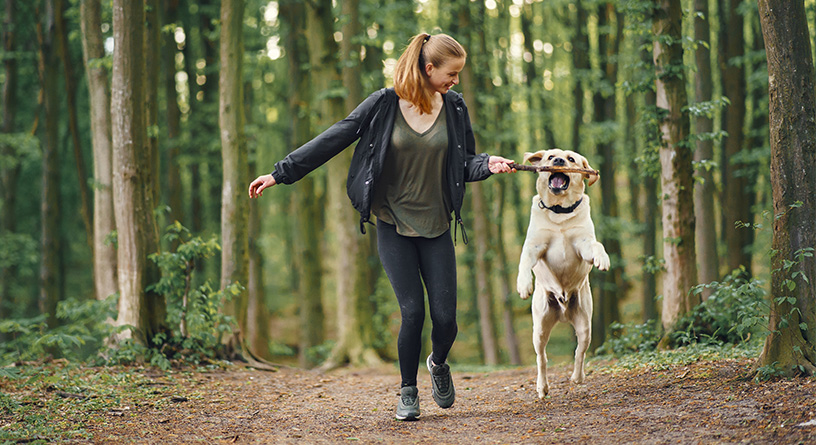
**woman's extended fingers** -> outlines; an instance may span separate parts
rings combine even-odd
[[[276,184],[274,177],[270,174],[260,176],[253,181],[252,182],[249,187],[249,198],[255,198],[261,196],[263,190]]]

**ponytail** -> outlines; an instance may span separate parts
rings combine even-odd
[[[398,60],[394,72],[394,89],[398,96],[416,106],[421,113],[432,113],[432,101],[434,93],[428,88],[428,77],[424,67],[429,62],[435,67],[439,67],[452,58],[465,58],[467,54],[463,47],[453,38],[445,34],[439,34],[432,36],[426,33],[422,33],[413,37],[411,41]]]

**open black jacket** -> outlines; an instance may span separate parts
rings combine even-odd
[[[398,105],[398,97],[392,88],[384,88],[373,93],[344,119],[336,123],[316,137],[291,153],[276,164],[272,175],[277,183],[292,184],[326,162],[359,139],[353,155],[347,181],[347,193],[354,207],[360,214],[360,229],[365,234],[364,222],[369,222],[372,197],[389,147]],[[484,180],[491,175],[488,166],[488,154],[475,154],[475,141],[466,104],[459,93],[450,91],[444,95],[448,134],[447,178],[456,224],[462,225],[461,212],[465,190],[465,182]],[[466,234],[463,227],[463,242],[468,243]]]

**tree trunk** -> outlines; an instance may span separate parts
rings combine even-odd
[[[619,303],[624,297],[625,286],[623,278],[623,262],[620,255],[621,249],[619,235],[613,231],[605,231],[600,240],[609,253],[612,260],[610,270],[606,272],[597,271],[593,296],[596,301],[593,317],[598,319],[593,327],[590,350],[594,350],[603,343],[609,333],[611,323],[620,321]],[[613,58],[618,55],[623,28],[622,18],[618,17],[611,3],[603,3],[597,9],[599,29],[603,30],[599,36],[598,49],[604,86],[594,93],[594,119],[596,124],[616,123],[616,104],[615,87],[617,80],[617,63]],[[600,163],[599,167],[600,174],[607,186],[601,188],[601,213],[610,221],[615,221],[620,217],[615,185],[614,132],[598,142],[596,149]]]
[[[2,133],[9,134],[14,132],[17,107],[18,66],[16,57],[5,56],[3,62],[4,82],[2,88],[0,100],[2,104]],[[0,216],[0,233],[11,234],[16,232],[16,210],[17,183],[19,176],[20,166],[18,162],[15,166],[5,166],[0,169],[0,177],[2,189],[2,216]],[[1,42],[4,54],[12,54],[16,51],[15,10],[16,0],[6,0],[4,6],[4,14],[3,27],[0,37]],[[14,266],[0,268],[0,320],[8,319],[12,293],[10,291],[11,280],[17,276]],[[16,151],[11,145],[0,144],[0,156],[13,156]],[[5,339],[4,334],[0,334],[0,342]]]
[[[683,70],[683,50],[681,42],[682,9],[680,0],[659,0],[653,23],[654,43],[654,60],[657,72],[656,89],[656,105],[663,114],[660,124],[662,138],[660,151],[661,167],[661,183],[663,202],[663,246],[666,269],[663,282],[663,303],[662,322],[666,332],[672,331],[678,318],[692,309],[699,301],[699,295],[690,294],[689,290],[696,284],[696,263],[694,239],[694,229],[692,151],[684,146],[688,139],[690,125],[688,115],[684,108],[688,105]]]
[[[44,20],[40,25],[40,73],[44,98],[45,124],[42,146],[41,242],[40,287],[39,307],[41,314],[47,314],[47,325],[52,328],[57,325],[56,310],[57,303],[62,299],[61,291],[62,287],[61,243],[59,226],[61,210],[59,192],[60,188],[59,165],[59,124],[58,57],[57,38],[55,24],[56,12],[61,6],[61,0],[50,0],[45,3]]]
[[[716,218],[714,207],[714,199],[716,192],[713,170],[704,166],[697,169],[695,175],[699,180],[694,183],[695,236],[699,277],[700,283],[710,283],[719,279],[719,260],[717,251]],[[697,68],[694,81],[696,102],[706,102],[712,100],[711,58],[708,43],[710,39],[709,12],[708,0],[695,0],[694,37],[698,44],[695,54]],[[695,163],[713,162],[713,138],[697,139],[694,159]],[[705,115],[695,116],[695,133],[699,136],[709,134],[713,131],[713,117]],[[705,300],[711,295],[712,289],[704,289],[702,295]]]
[[[581,139],[580,129],[583,123],[584,107],[584,84],[583,79],[590,68],[589,63],[589,40],[585,27],[588,22],[586,10],[583,6],[581,0],[575,2],[576,10],[576,19],[574,27],[575,35],[573,39],[574,43],[574,48],[572,52],[573,64],[576,75],[574,76],[573,97],[574,114],[573,119],[571,143],[573,150],[581,151]]]
[[[244,134],[243,59],[243,28],[244,0],[223,0],[221,4],[221,15],[219,97],[219,125],[221,138],[222,168],[221,233],[222,242],[221,257],[221,290],[234,283],[246,286],[248,282],[248,234],[247,230],[249,208],[244,185],[249,182],[247,152]],[[240,337],[246,333],[248,299],[245,289],[240,294],[232,296],[232,300],[222,306],[223,312],[235,318],[237,327],[231,338],[225,338],[226,343],[234,346],[237,352],[241,350]]]
[[[93,149],[94,187],[93,235],[94,239],[94,273],[95,293],[97,298],[104,299],[118,291],[117,272],[117,256],[115,244],[107,241],[116,229],[114,217],[112,193],[112,164],[110,94],[108,82],[108,70],[99,61],[105,56],[103,39],[101,29],[101,0],[84,0],[80,6],[81,25],[84,61],[87,74],[90,102],[91,137]]]
[[[145,93],[145,103],[147,138],[146,148],[149,154],[150,168],[157,173],[152,176],[153,203],[157,205],[161,201],[159,157],[158,99],[159,77],[161,69],[161,36],[160,7],[159,0],[143,0],[145,9],[145,22],[144,43],[145,65],[144,79]]]
[[[55,11],[55,24],[59,58],[63,65],[66,104],[68,117],[68,123],[76,166],[77,168],[78,186],[80,197],[80,213],[86,232],[86,239],[93,258],[94,251],[94,241],[91,208],[88,187],[88,179],[82,149],[76,106],[76,88],[68,45],[68,32],[63,12],[63,5],[61,0],[59,6]]]
[[[751,275],[751,262],[750,247],[753,242],[753,228],[737,227],[737,222],[753,223],[753,214],[751,208],[754,202],[754,185],[749,182],[749,164],[743,161],[738,161],[737,157],[745,147],[744,129],[746,104],[746,83],[743,57],[745,44],[743,28],[744,20],[738,9],[742,1],[729,0],[725,38],[725,63],[722,76],[724,95],[731,101],[722,119],[728,136],[724,139],[722,170],[723,205],[723,235],[726,241],[727,261],[729,272],[742,266],[746,268],[747,274]]]
[[[163,330],[166,308],[163,296],[145,290],[147,286],[158,281],[159,273],[157,266],[148,260],[148,256],[158,250],[158,233],[153,214],[153,197],[151,160],[146,149],[146,139],[143,74],[145,69],[143,56],[144,44],[143,28],[145,17],[143,3],[124,0],[113,0],[113,34],[116,44],[113,55],[111,102],[113,154],[113,190],[114,208],[118,239],[118,275],[120,294],[117,324],[130,325],[134,330],[125,330],[120,338],[132,338],[143,344],[152,344],[155,335]]]
[[[178,51],[178,47],[175,41],[175,30],[171,32],[164,33],[164,41],[162,47],[163,73],[163,82],[166,101],[166,121],[167,125],[166,156],[163,160],[166,166],[166,201],[170,208],[169,213],[169,221],[185,221],[183,209],[182,196],[183,189],[181,179],[181,173],[178,162],[181,151],[181,113],[178,103],[178,94],[176,90],[176,55]],[[179,0],[163,1],[165,21],[169,23],[175,23],[178,17]]]
[[[375,293],[376,272],[380,270],[371,254],[375,236],[373,232],[365,236],[358,234],[358,217],[350,206],[344,192],[347,172],[350,164],[352,150],[348,149],[331,161],[328,176],[333,228],[337,236],[337,246],[335,266],[337,301],[337,342],[330,356],[321,368],[328,369],[336,367],[346,362],[356,366],[369,366],[383,363],[372,343],[377,336],[370,321],[373,311],[370,298]],[[348,90],[343,111],[348,114],[363,100],[362,69],[360,58],[362,47],[357,41],[362,34],[359,12],[359,0],[349,0],[342,3],[342,15],[347,18],[342,27],[343,38],[340,42],[340,52],[342,63],[342,84]],[[328,31],[324,37],[324,51],[335,52],[332,34]],[[333,19],[331,12],[331,1],[322,8],[322,19]]]
[[[814,92],[814,70],[803,0],[758,0],[759,12],[768,60],[771,158],[771,176],[773,193],[774,221],[773,225],[770,332],[758,362],[758,366],[774,366],[786,375],[807,374],[812,375],[816,370],[816,265],[812,251],[816,243],[816,204],[813,192],[816,188],[816,96]]]
[[[312,174],[298,181],[292,201],[293,231],[293,240],[296,247],[293,257],[293,266],[297,281],[301,326],[309,327],[300,331],[299,346],[299,364],[304,367],[310,367],[315,364],[309,355],[309,350],[324,341],[324,318],[321,301],[323,284],[320,245],[320,230],[322,219],[321,207],[323,200],[316,194],[315,171]],[[291,83],[289,101],[289,112],[291,123],[292,146],[298,147],[312,138],[311,127],[308,118],[308,107],[311,101],[308,66],[309,62],[309,48],[307,44],[305,4],[295,0],[288,0],[280,4],[280,15],[286,27],[285,48],[289,64],[289,79]]]

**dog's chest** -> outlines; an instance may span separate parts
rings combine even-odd
[[[548,247],[540,259],[544,261],[554,276],[564,289],[569,289],[579,286],[589,271],[588,264],[581,259],[574,246],[569,241],[567,237],[557,235],[550,238]]]

